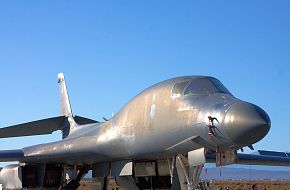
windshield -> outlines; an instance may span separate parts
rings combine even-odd
[[[188,85],[189,81],[181,81],[183,82],[179,82],[174,85],[172,89],[172,96],[173,98],[177,98],[181,96],[185,87]]]
[[[230,93],[224,86],[221,82],[214,78],[200,78],[202,79],[193,80],[187,87],[184,92],[184,95],[190,95],[209,94],[218,92],[231,94]]]

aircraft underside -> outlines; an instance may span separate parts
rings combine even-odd
[[[93,164],[92,166],[84,165],[37,164],[17,165],[11,165],[2,169],[0,177],[3,189],[37,188],[41,187],[46,188],[73,190],[79,188],[79,183],[85,173],[86,174],[92,168],[92,175],[93,189],[108,189],[108,178],[114,178],[117,184],[123,189],[170,189],[174,187],[173,189],[187,189],[196,185],[197,184],[202,167],[202,165],[194,167],[189,170],[189,166],[187,158],[183,155],[179,155],[175,158],[162,160],[140,161],[123,161],[108,163],[103,163]],[[190,171],[195,175],[189,175]]]
[[[4,167],[0,172],[0,183],[3,189],[39,188],[74,190],[79,187],[80,181],[89,170],[92,170],[92,188],[95,190],[101,190],[108,189],[108,185],[109,179],[114,179],[119,187],[126,190],[151,189],[162,189],[187,190],[192,189],[198,186],[199,178],[205,162],[215,162],[219,166],[231,164],[244,164],[267,165],[271,165],[290,166],[290,158],[288,153],[264,151],[259,151],[259,155],[243,154],[234,154],[231,152],[212,153],[208,154],[203,157],[204,147],[190,152],[186,155],[179,154],[175,156],[166,159],[152,160],[126,160],[109,162],[97,163],[91,165],[49,164],[17,164]]]

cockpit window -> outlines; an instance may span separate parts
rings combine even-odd
[[[209,79],[211,80],[211,81],[215,86],[217,88],[218,92],[221,92],[230,94],[230,91],[218,80],[214,78]]]
[[[221,82],[214,78],[200,78],[202,79],[193,80],[187,87],[184,92],[184,95],[194,95],[205,94],[209,94],[219,92],[226,93],[230,94],[230,92],[223,86]]]
[[[188,85],[189,81],[182,81],[184,82],[179,82],[174,85],[172,89],[172,97],[175,98],[179,97],[183,94],[184,88]]]

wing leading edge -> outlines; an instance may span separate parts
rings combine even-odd
[[[278,166],[290,166],[290,160],[289,153],[285,153],[272,151],[267,151],[266,155],[258,151],[259,154],[250,154],[238,153],[237,156],[237,164],[254,165],[259,165]],[[25,160],[25,158],[24,153],[22,149],[18,149],[14,150],[1,150],[0,153],[0,162],[13,161],[18,161]],[[216,154],[214,153],[208,153],[206,156],[207,162],[215,162],[216,160]]]
[[[1,162],[12,161],[22,161],[20,160],[24,159],[24,153],[22,149],[17,149],[15,150],[1,150],[0,153],[0,160]]]
[[[250,154],[238,153],[237,156],[237,164],[254,165],[259,165],[278,166],[290,166],[290,158],[289,153],[280,152],[272,151],[266,151],[260,150],[259,149],[258,154]],[[214,153],[209,153],[206,155],[208,163],[209,162],[215,162],[216,160],[216,154]]]

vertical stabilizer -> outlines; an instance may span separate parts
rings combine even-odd
[[[68,95],[65,81],[63,73],[58,73],[57,77],[59,85],[60,106],[60,115],[66,116],[69,122],[69,127],[67,127],[63,128],[62,133],[63,131],[63,138],[65,138],[77,125],[77,124],[74,120]]]
[[[68,116],[66,117],[72,116],[72,112],[68,95],[66,85],[64,78],[64,74],[63,73],[59,73],[57,76],[59,85],[60,104],[60,115],[61,115]]]

